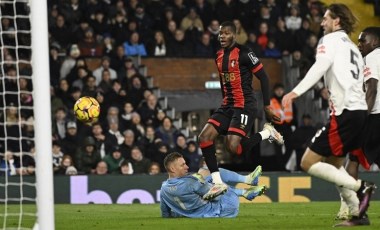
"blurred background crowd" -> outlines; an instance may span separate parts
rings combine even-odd
[[[156,174],[164,171],[163,160],[167,152],[176,151],[184,155],[191,171],[195,171],[204,166],[196,139],[185,134],[175,125],[152,88],[146,75],[146,68],[138,61],[143,57],[212,58],[219,47],[218,40],[219,25],[225,21],[233,21],[237,28],[237,42],[248,46],[261,58],[276,58],[291,57],[291,67],[300,68],[299,81],[314,61],[315,49],[322,32],[320,25],[325,7],[321,1],[314,0],[90,0],[48,0],[50,81],[51,89],[53,144],[53,165],[55,174]],[[33,118],[33,104],[30,62],[16,60],[30,60],[30,33],[29,21],[13,15],[28,15],[28,6],[23,3],[12,4],[0,3],[1,10],[2,50],[1,87],[6,93],[1,94],[0,105],[3,109],[0,136],[12,138],[1,138],[0,151],[5,152],[1,165],[9,164],[9,175],[34,173]],[[275,170],[287,170],[285,166],[292,152],[297,152],[297,163],[307,144],[317,128],[309,114],[302,114],[302,120],[290,119],[275,126],[284,134],[286,146],[275,146],[275,159],[268,168]],[[72,110],[74,102],[83,95],[96,98],[102,107],[99,121],[91,126],[87,126],[75,120]],[[272,100],[280,100],[289,85],[275,84]],[[100,62],[93,70],[88,67],[88,59],[96,59]],[[321,86],[316,88],[317,93],[322,99],[329,97]],[[18,152],[29,152],[20,159]],[[322,108],[327,109],[326,99]],[[294,118],[298,109],[294,106]]]

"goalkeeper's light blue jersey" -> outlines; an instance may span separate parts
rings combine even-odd
[[[212,185],[211,183],[207,182],[201,183],[196,177],[189,175],[182,177],[169,179],[163,182],[161,189],[161,209],[162,217],[180,217],[180,216],[193,218],[216,217],[232,217],[237,215],[237,212],[222,214],[225,205],[221,203],[232,204],[233,202],[236,209],[235,205],[239,206],[238,201],[238,197],[233,192],[228,192],[219,199],[210,202],[202,199],[203,195],[208,192]]]

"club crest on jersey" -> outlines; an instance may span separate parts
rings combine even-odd
[[[235,67],[237,61],[234,59],[232,60],[231,61],[231,66],[232,68]]]

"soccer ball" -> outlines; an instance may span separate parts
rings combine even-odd
[[[100,114],[100,106],[98,102],[95,98],[87,96],[86,96],[79,98],[74,105],[74,113],[76,117],[78,120],[87,124],[90,124],[97,121]]]

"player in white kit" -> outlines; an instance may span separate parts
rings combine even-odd
[[[366,123],[363,134],[363,142],[362,151],[358,151],[350,153],[349,160],[346,166],[346,171],[356,179],[358,176],[358,170],[359,162],[365,169],[369,169],[371,164],[377,164],[380,168],[380,134],[378,130],[380,129],[380,92],[380,84],[378,84],[380,77],[380,27],[366,27],[360,34],[358,40],[358,47],[364,59],[365,64],[364,73],[364,77],[366,93],[366,98],[368,106],[368,110],[369,114]],[[342,198],[341,207],[335,219],[348,219],[350,212],[346,204]]]
[[[368,218],[364,215],[369,205],[369,198],[376,186],[372,183],[355,179],[347,173],[343,166],[346,153],[361,147],[362,138],[361,131],[364,127],[367,114],[367,106],[363,89],[364,77],[364,61],[358,49],[348,36],[352,32],[357,20],[347,6],[343,4],[332,4],[327,9],[321,23],[325,35],[321,38],[317,47],[316,61],[301,82],[289,93],[283,97],[282,104],[285,106],[314,86],[324,75],[325,87],[329,90],[330,116],[330,121],[320,130],[316,134],[311,144],[305,152],[301,162],[302,169],[312,175],[335,184],[349,206],[351,219],[336,226],[370,225]],[[363,197],[362,202],[359,210],[359,200],[358,196]]]

